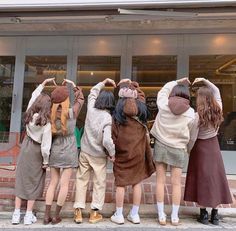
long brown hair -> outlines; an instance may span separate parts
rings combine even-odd
[[[199,115],[200,125],[201,126],[208,127],[212,126],[216,129],[219,127],[223,120],[223,115],[222,111],[220,107],[216,101],[213,94],[212,90],[208,87],[207,86],[203,86],[199,88],[197,92],[197,111]]]
[[[55,104],[53,104],[52,109],[51,116],[52,130],[52,134],[57,134],[59,132],[57,126],[56,127],[56,122],[58,117],[57,113],[59,110],[60,107],[61,109],[61,114],[60,118],[61,126],[61,131],[63,135],[66,135],[67,133],[67,121],[69,113],[69,109],[70,103],[69,97],[67,97],[67,99],[61,103]]]
[[[47,124],[50,120],[51,108],[51,99],[47,94],[41,93],[36,99],[34,103],[31,106],[26,112],[24,116],[24,120],[25,124],[27,124],[32,121],[34,113],[38,113],[38,116],[35,122],[35,125],[38,126],[43,126]]]

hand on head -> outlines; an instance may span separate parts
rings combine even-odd
[[[113,85],[111,86],[116,87],[116,85],[115,81],[109,78],[107,78],[102,82],[106,85]]]

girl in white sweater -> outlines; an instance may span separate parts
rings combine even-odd
[[[194,123],[195,117],[194,111],[190,106],[190,95],[188,87],[189,82],[187,78],[185,78],[178,80],[169,82],[163,86],[163,87],[158,93],[157,100],[157,104],[159,111],[155,120],[155,122],[150,133],[155,137],[154,158],[156,165],[156,172],[157,178],[156,189],[156,193],[158,216],[159,223],[162,225],[166,225],[166,215],[164,212],[164,190],[167,166],[169,165],[171,168],[172,201],[172,206],[171,221],[172,225],[179,225],[179,220],[178,213],[181,197],[181,176],[187,154],[187,145],[189,142],[191,135],[191,129]]]

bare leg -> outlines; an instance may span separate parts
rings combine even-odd
[[[141,201],[141,197],[142,193],[141,188],[141,184],[139,183],[135,185],[133,185],[133,205],[135,205],[139,206]]]
[[[60,175],[60,170],[55,168],[50,168],[50,181],[48,189],[46,195],[46,205],[52,205],[53,200],[55,191],[59,181]]]
[[[16,195],[15,200],[15,209],[20,209],[21,207],[22,200],[18,197]]]
[[[58,195],[57,204],[57,205],[62,206],[64,205],[68,192],[69,184],[72,173],[72,168],[67,168],[69,169],[63,169],[61,176],[60,183],[60,190]]]
[[[180,168],[172,167],[171,172],[171,176],[172,194],[172,206],[171,221],[173,225],[178,225],[179,220],[178,215],[179,207],[181,199],[181,181],[182,169]]]
[[[124,200],[125,188],[123,187],[117,187],[116,190],[116,207],[123,207]]]
[[[181,180],[182,170],[183,169],[179,168],[172,167],[171,172],[171,177],[172,193],[172,204],[179,205],[180,205],[181,195]]]
[[[164,190],[166,178],[166,175],[167,165],[163,163],[156,163],[156,198],[157,202],[164,202]]]
[[[32,211],[33,209],[33,205],[34,207],[35,200],[28,200],[27,203],[27,211]]]
[[[164,212],[164,190],[166,178],[166,174],[167,166],[165,163],[160,163],[156,162],[156,198],[157,202],[158,218],[160,224],[162,225],[166,225],[166,216]]]

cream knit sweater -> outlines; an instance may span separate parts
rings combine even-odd
[[[112,139],[111,135],[112,117],[109,111],[96,109],[94,106],[97,98],[100,92],[105,86],[101,81],[91,89],[88,98],[87,113],[85,123],[84,133],[81,140],[81,151],[93,156],[97,157],[101,156],[102,157],[106,156],[105,150],[107,150],[108,154],[111,156],[115,155],[115,146]]]

